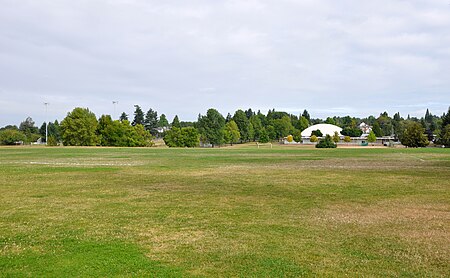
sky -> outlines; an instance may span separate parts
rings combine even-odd
[[[382,0],[372,1],[350,0],[178,0],[153,1],[149,0],[0,0],[0,126],[18,124],[30,115],[39,126],[45,120],[63,119],[74,107],[87,107],[97,115],[110,114],[116,119],[122,111],[132,115],[136,103],[145,111],[150,108],[167,115],[170,121],[177,113],[182,121],[195,120],[199,113],[205,114],[208,108],[217,108],[224,116],[236,110],[250,108],[266,113],[269,108],[299,114],[306,108],[313,118],[349,115],[359,117],[378,115],[384,111],[422,117],[428,107],[433,114],[442,115],[450,105],[450,0]]]

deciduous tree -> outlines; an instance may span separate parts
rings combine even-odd
[[[77,107],[71,113],[70,111],[61,123],[62,138],[64,145],[75,146],[94,146],[100,143],[99,138],[97,134],[97,130],[98,122],[94,113],[90,111],[86,108],[81,108]]]

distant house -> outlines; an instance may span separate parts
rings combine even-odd
[[[364,133],[362,134],[369,134],[370,132],[371,130],[372,132],[372,127],[364,122],[362,122],[359,126],[360,130]]]

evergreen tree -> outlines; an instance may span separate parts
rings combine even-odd
[[[180,122],[178,117],[176,114],[171,124],[171,127],[181,128]]]
[[[303,117],[308,121],[308,125],[311,120],[310,115],[306,109],[305,109],[302,114],[302,118]]]
[[[169,123],[165,114],[161,114],[158,124],[158,127],[168,127],[169,125]]]
[[[124,112],[123,111],[119,119],[121,121],[126,121],[124,120],[128,121],[128,115]]]
[[[135,126],[139,124],[143,125],[144,123],[144,113],[140,107],[139,105],[135,105],[134,119],[132,123],[133,126]]]
[[[157,111],[155,111],[150,108],[146,114],[144,122],[144,126],[146,130],[150,131],[152,135],[156,135],[157,134],[158,120]]]

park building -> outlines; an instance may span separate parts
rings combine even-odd
[[[344,138],[345,136],[341,134],[342,128],[338,126],[330,124],[317,124],[307,128],[301,132],[301,142],[287,142],[287,140],[283,140],[285,144],[317,144],[310,141],[312,132],[318,130],[322,133],[322,137],[325,137],[327,135],[334,136],[336,131],[340,139],[339,144],[352,145],[361,146],[365,146],[370,145],[367,138],[371,128],[369,125],[364,124],[359,126],[362,128],[363,134],[359,137],[351,137],[348,143],[344,142]],[[371,145],[391,146],[395,144],[398,144],[398,140],[392,136],[385,136],[383,137],[378,137],[376,141]]]

